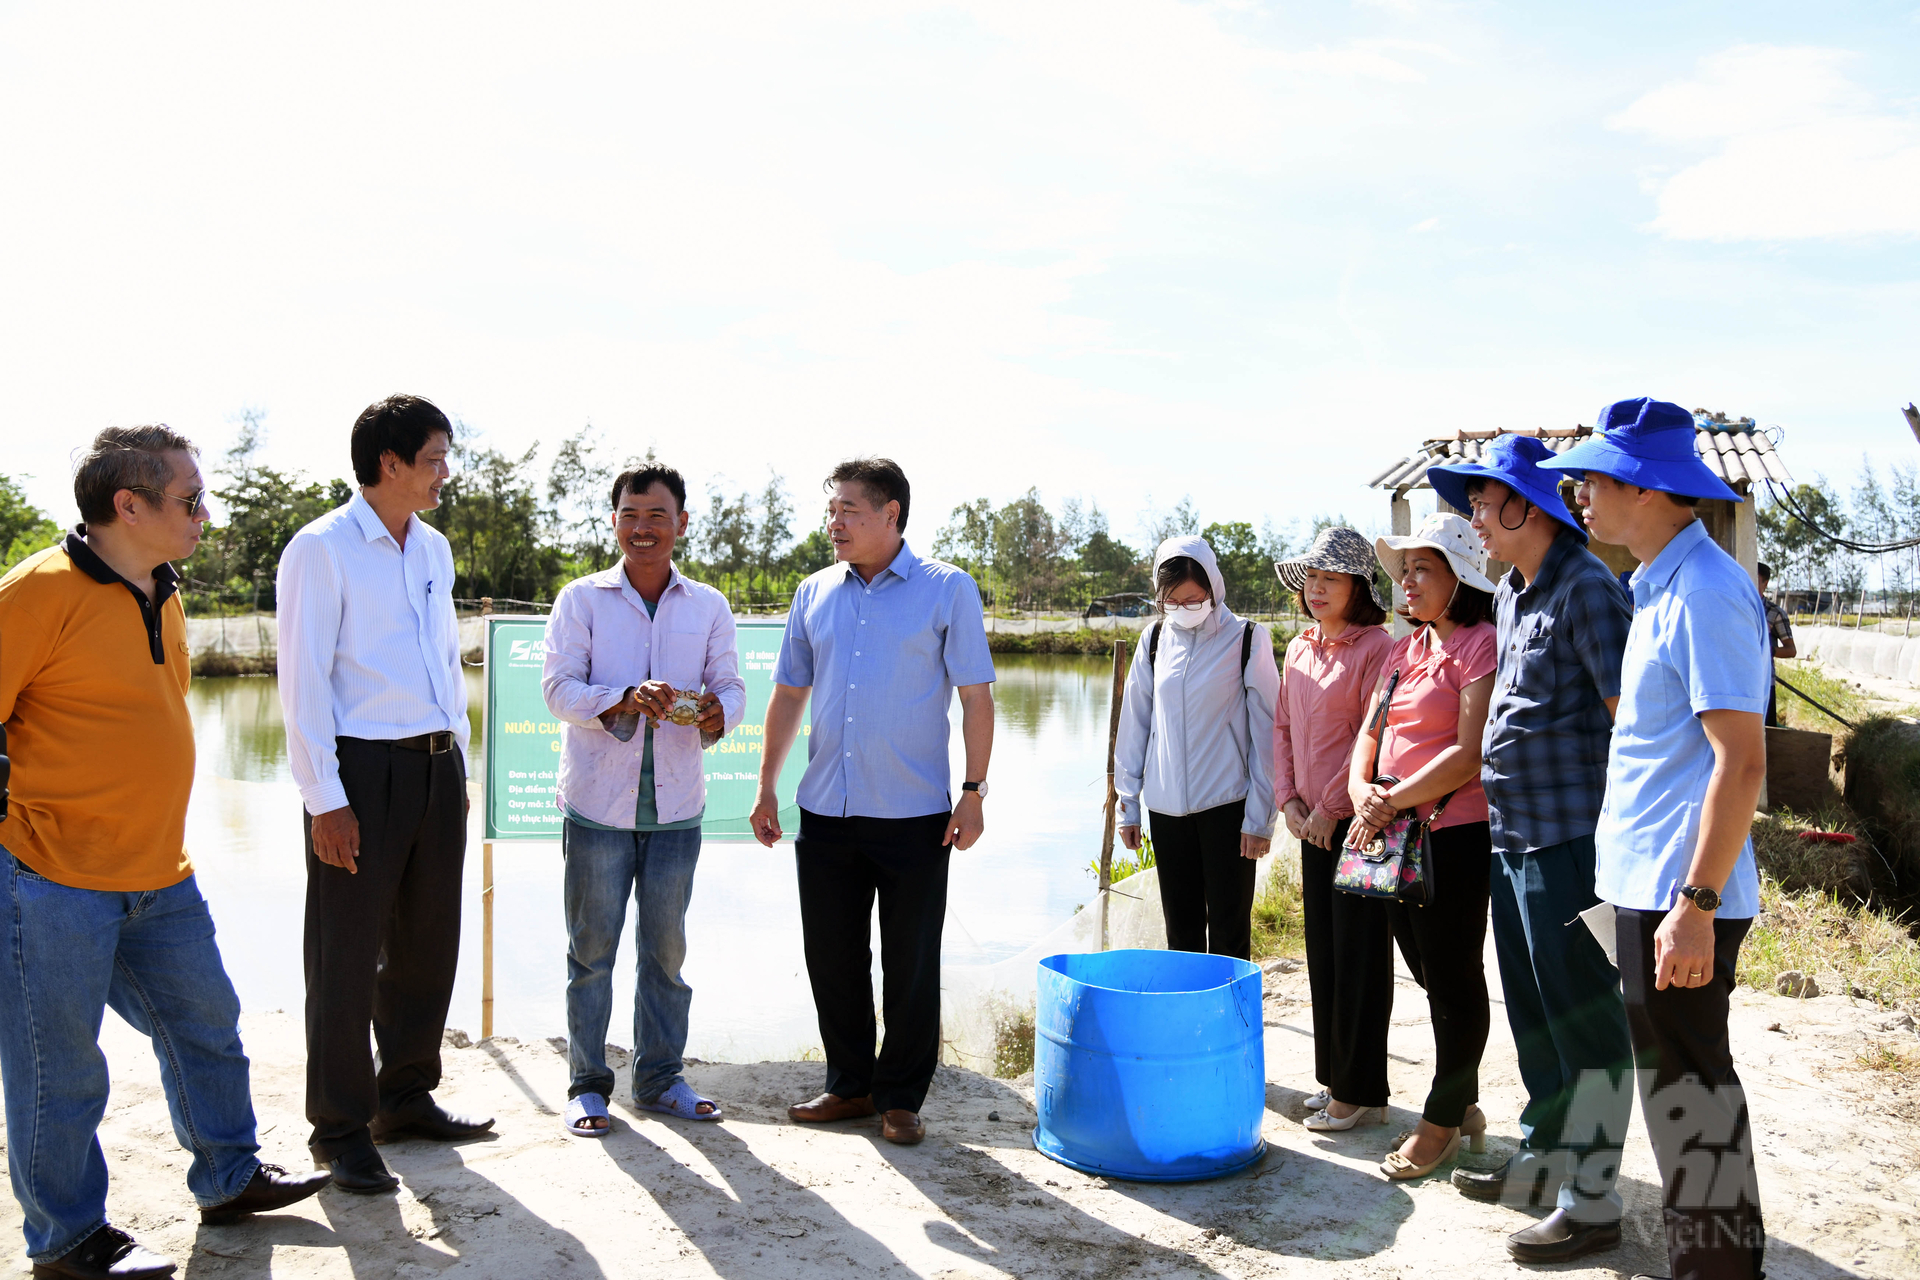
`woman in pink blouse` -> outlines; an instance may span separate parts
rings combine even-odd
[[[1322,1111],[1337,1098],[1346,1116],[1387,1103],[1386,1055],[1393,977],[1391,934],[1383,903],[1333,890],[1334,868],[1354,811],[1347,789],[1351,749],[1393,643],[1383,627],[1387,611],[1372,583],[1376,560],[1369,540],[1350,528],[1324,529],[1306,555],[1274,565],[1282,584],[1295,591],[1314,623],[1289,643],[1274,728],[1275,798],[1290,832],[1300,841],[1303,912],[1314,1031],[1315,1075],[1323,1089],[1306,1100],[1309,1110]]]
[[[1406,616],[1418,629],[1395,643],[1385,666],[1387,679],[1373,705],[1391,690],[1383,728],[1376,730],[1372,710],[1350,756],[1349,791],[1356,813],[1346,843],[1359,847],[1404,808],[1428,817],[1442,799],[1448,802],[1432,833],[1434,898],[1427,906],[1382,903],[1409,969],[1426,991],[1437,1046],[1434,1078],[1417,1128],[1380,1166],[1389,1179],[1421,1178],[1457,1155],[1463,1135],[1480,1148],[1487,1121],[1477,1104],[1478,1068],[1489,1031],[1489,1002],[1482,960],[1490,894],[1491,846],[1487,803],[1480,781],[1482,739],[1496,664],[1497,645],[1486,553],[1467,521],[1452,513],[1431,516],[1413,536],[1377,539],[1379,563],[1402,585]]]

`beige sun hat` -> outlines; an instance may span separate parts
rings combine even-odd
[[[1375,540],[1375,552],[1380,564],[1396,583],[1403,575],[1405,552],[1415,548],[1431,548],[1444,554],[1457,578],[1465,585],[1490,593],[1496,589],[1487,576],[1488,556],[1469,523],[1458,514],[1436,513],[1425,520],[1411,536],[1384,536]]]

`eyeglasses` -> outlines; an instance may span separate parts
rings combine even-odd
[[[190,515],[200,512],[207,491],[203,489],[189,497],[185,497],[162,490],[144,486],[127,486],[131,490],[152,494],[187,504]]]

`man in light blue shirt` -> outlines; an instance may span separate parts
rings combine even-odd
[[[750,820],[757,839],[770,848],[781,836],[775,785],[810,697],[809,763],[797,794],[802,816],[796,851],[805,952],[828,1068],[826,1093],[788,1109],[795,1122],[817,1123],[882,1113],[882,1135],[892,1142],[918,1143],[926,1132],[918,1114],[938,1060],[940,955],[950,848],[967,849],[980,837],[993,725],[992,670],[977,587],[965,571],[916,556],[903,540],[911,495],[905,475],[892,460],[868,458],[844,462],[830,474],[827,526],[837,563],[809,577],[795,594],[774,676],[775,690],[767,712],[757,801]],[[876,1059],[869,922],[877,896],[880,913],[885,1040]],[[961,703],[966,776],[957,804],[951,792],[948,713],[956,689]]]
[[[1615,938],[1643,1109],[1664,1183],[1666,1239],[1673,1280],[1754,1280],[1760,1275],[1765,1243],[1745,1100],[1729,1051],[1727,1019],[1739,947],[1758,909],[1758,882],[1749,831],[1765,773],[1764,716],[1771,679],[1766,623],[1753,579],[1711,539],[1693,511],[1700,498],[1741,499],[1699,461],[1692,415],[1676,405],[1642,398],[1608,406],[1598,435],[1540,466],[1575,472],[1586,524],[1597,539],[1626,547],[1642,564],[1632,577],[1635,612],[1626,647],[1604,806],[1596,833],[1596,892],[1616,907]]]

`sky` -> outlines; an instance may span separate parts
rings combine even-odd
[[[1793,473],[1851,479],[1861,462],[1920,459],[1898,409],[1920,395],[1920,3],[1178,3],[1173,0],[958,0],[493,5],[27,4],[0,3],[0,469],[67,521],[72,453],[103,425],[164,421],[201,443],[211,470],[247,408],[264,413],[265,461],[321,479],[347,474],[346,432],[365,404],[397,390],[426,395],[506,452],[552,444],[590,422],[620,455],[654,448],[696,486],[756,487],[777,470],[805,505],[832,463],[860,452],[898,457],[915,485],[909,538],[925,546],[956,503],[1023,493],[1097,500],[1120,537],[1188,495],[1204,520],[1303,521],[1322,513],[1383,525],[1387,500],[1364,483],[1426,438],[1464,428],[1589,424],[1606,401],[1647,394],[1776,424]]]

